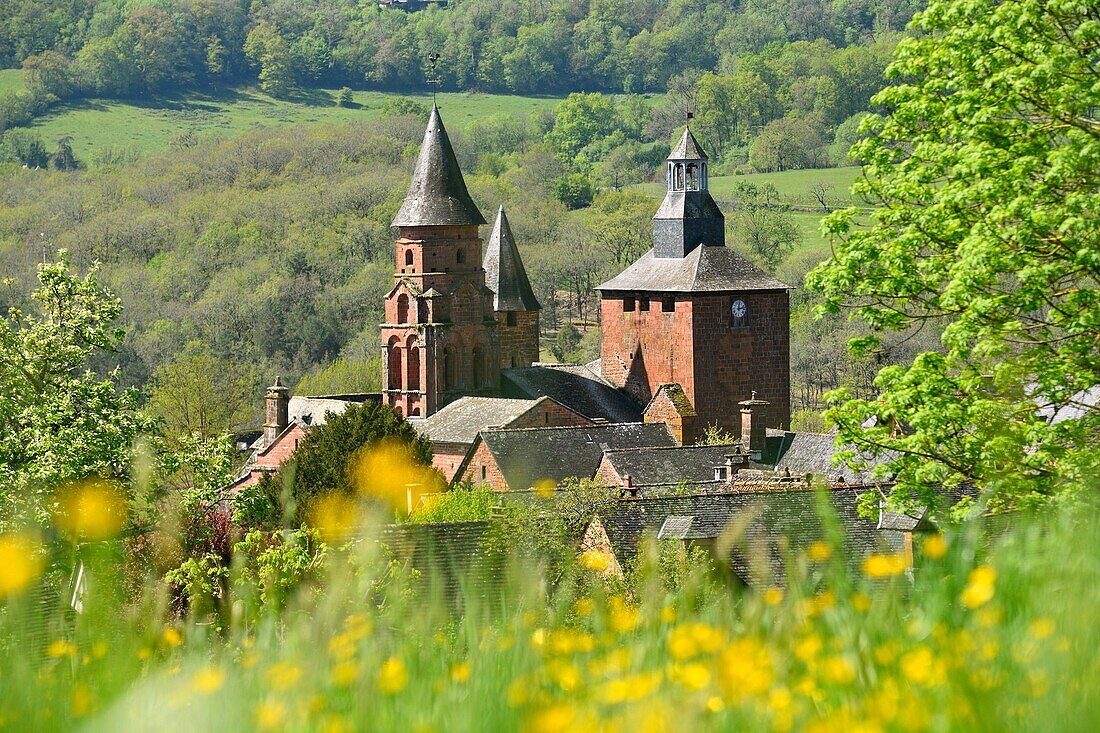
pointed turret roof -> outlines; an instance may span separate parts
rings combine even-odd
[[[503,207],[501,205],[489,240],[483,262],[483,266],[486,272],[486,285],[494,294],[494,311],[530,311],[541,310],[541,306],[533,292]]]
[[[670,161],[679,160],[707,160],[708,157],[696,139],[691,132],[690,128],[686,128],[679,141],[666,160]]]
[[[437,107],[433,106],[407,196],[390,226],[457,226],[486,224],[485,220],[470,196]]]

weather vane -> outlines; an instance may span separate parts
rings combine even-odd
[[[437,65],[440,58],[439,54],[435,52],[430,52],[427,57],[430,64],[431,76],[426,80],[428,84],[432,85],[433,89],[433,106],[437,101],[437,95],[438,89],[442,82],[441,78],[437,76]]]

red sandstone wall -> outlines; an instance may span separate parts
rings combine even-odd
[[[476,485],[488,484],[494,491],[507,491],[509,488],[500,470],[487,447],[484,443],[479,443],[462,478],[470,481]]]
[[[448,482],[453,479],[469,448],[469,444],[454,443],[432,442],[433,454],[432,465],[442,473]]]
[[[520,311],[514,313],[516,325],[512,326],[507,325],[508,312],[496,312],[495,315],[498,326],[500,362],[500,369],[527,367],[539,360],[539,313],[535,311]]]
[[[685,298],[676,298],[674,312],[663,312],[661,297],[650,298],[648,311],[641,310],[642,298],[636,296],[634,312],[624,311],[622,297],[604,297],[601,301],[601,364],[604,377],[617,386],[622,387],[644,404],[649,401],[661,383],[674,382],[681,384],[694,404],[690,386],[693,382],[695,365],[690,349],[693,334],[691,302]]]
[[[576,426],[592,425],[592,421],[550,399],[546,399],[526,412],[518,416],[506,425],[500,427],[517,428]]]
[[[744,328],[729,328],[729,309],[734,296],[694,297],[694,351],[696,380],[692,397],[701,430],[714,423],[740,436],[740,417],[737,402],[750,399],[755,389],[758,398],[771,403],[766,412],[765,427],[790,427],[790,365],[789,300],[787,292],[751,292],[737,296],[748,306],[748,326]]]
[[[696,430],[701,433],[711,423],[740,435],[739,401],[749,399],[754,389],[758,398],[772,402],[765,419],[768,427],[787,427],[790,420],[790,375],[789,302],[787,292],[752,292],[735,294],[701,294],[677,298],[674,313],[662,313],[660,297],[651,298],[648,312],[640,310],[642,298],[635,293],[635,311],[623,311],[623,297],[609,295],[601,299],[601,363],[604,377],[644,402],[649,400],[662,382],[679,382],[697,412]],[[730,305],[735,297],[744,300],[748,308],[748,327],[730,328]]]

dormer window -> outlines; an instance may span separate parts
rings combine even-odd
[[[727,467],[723,465],[714,467],[714,481],[728,481],[728,472]]]

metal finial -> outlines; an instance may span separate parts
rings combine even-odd
[[[425,81],[433,87],[433,105],[437,105],[437,95],[438,89],[442,82],[441,78],[437,77],[437,65],[440,58],[439,54],[433,51],[429,53],[427,57],[430,64],[431,72],[431,77]]]
[[[756,400],[756,397],[757,393],[754,389],[751,394],[751,398],[752,400]]]

